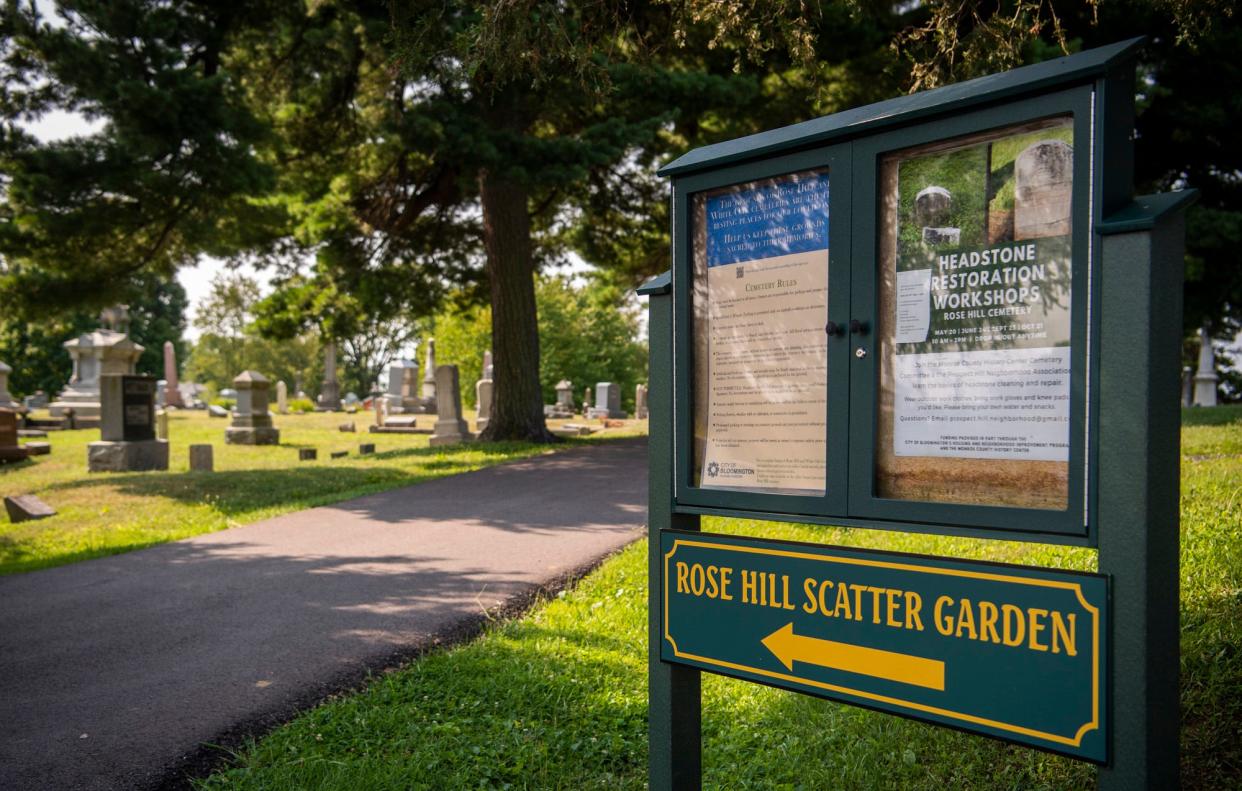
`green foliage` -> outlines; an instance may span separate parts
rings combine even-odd
[[[554,403],[556,384],[563,378],[571,381],[577,394],[601,381],[620,383],[623,407],[632,412],[635,386],[646,381],[646,344],[639,341],[638,304],[626,303],[625,295],[614,286],[593,282],[585,286],[575,286],[569,278],[557,276],[540,276],[536,283],[541,357],[539,378],[545,403]],[[474,382],[481,377],[482,352],[491,348],[491,327],[490,310],[480,305],[443,313],[435,319],[437,364],[458,364],[463,390],[463,401],[475,407]]]
[[[315,411],[315,404],[310,399],[304,398],[293,398],[288,400],[288,408],[291,413],[297,413],[301,414],[310,413]]]
[[[236,399],[232,398],[217,397],[210,399],[210,404],[228,410],[232,410],[236,403]]]

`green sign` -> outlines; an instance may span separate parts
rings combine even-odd
[[[661,658],[724,674],[963,729],[1103,763],[1107,760],[1105,688],[1108,582],[1100,575],[703,534],[665,531],[661,533],[663,633]]]

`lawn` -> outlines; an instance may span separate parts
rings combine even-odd
[[[617,555],[575,587],[516,620],[498,624],[475,642],[434,654],[373,680],[361,693],[332,699],[235,754],[230,767],[199,783],[206,789],[428,789],[455,788],[569,789],[643,789],[646,782],[646,546],[642,541]],[[1093,786],[1093,770],[1085,764],[1025,748],[716,676],[704,675],[704,786],[716,789],[1077,789]],[[1182,472],[1182,786],[1189,789],[1242,788],[1242,651],[1242,417],[1242,408],[1189,411],[1184,418]],[[714,519],[704,520],[706,530],[1080,569],[1095,568],[1092,550],[992,541]]]
[[[100,439],[98,430],[48,432],[53,453],[23,463],[0,466],[0,496],[34,493],[58,511],[56,517],[17,524],[0,521],[0,574],[28,571],[126,551],[219,530],[293,511],[575,446],[580,442],[645,433],[646,422],[629,421],[626,428],[606,430],[587,440],[572,440],[552,446],[523,443],[492,443],[430,449],[427,435],[366,434],[373,414],[318,413],[274,416],[282,437],[280,446],[225,445],[223,436],[229,420],[208,417],[204,411],[182,411],[170,413],[170,471],[120,474],[86,472],[87,443]],[[187,447],[194,442],[214,444],[214,473],[189,472]],[[298,462],[298,448],[318,448],[318,461]],[[359,443],[375,443],[375,455],[359,456]],[[354,421],[359,433],[340,432],[339,425]],[[349,451],[347,458],[331,460],[331,451]],[[419,424],[433,425],[435,415],[419,417]]]

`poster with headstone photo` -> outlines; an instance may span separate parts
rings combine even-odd
[[[881,279],[884,336],[881,376],[885,399],[882,415],[881,477],[913,479],[916,466],[902,459],[940,459],[952,480],[952,460],[1067,463],[1069,457],[1071,344],[1071,208],[1073,157],[1071,120],[1066,119],[997,135],[930,147],[891,157],[884,163],[888,238],[881,248],[890,262]],[[973,502],[973,495],[935,496],[933,486],[923,491],[925,498]]]

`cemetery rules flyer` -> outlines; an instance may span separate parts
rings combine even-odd
[[[829,177],[817,171],[748,184],[708,197],[705,208],[708,335],[706,444],[701,479],[703,488],[733,488],[813,495],[824,493],[826,474],[827,337],[824,328],[827,318]]]
[[[902,205],[899,211],[891,367],[893,402],[893,453],[897,456],[948,457],[1003,460],[1068,461],[1071,372],[1069,188],[1018,199],[1007,216],[994,198],[989,216],[980,197],[1003,192],[1011,168],[998,178],[990,147],[977,145],[954,152],[912,158],[900,163],[898,175]],[[951,208],[930,222],[942,227],[921,227],[927,218],[907,197],[916,191],[938,190],[955,175]],[[1025,146],[1047,145],[1036,138],[1015,141]],[[1024,220],[1063,217],[1037,226]],[[973,197],[980,217],[966,214]]]

